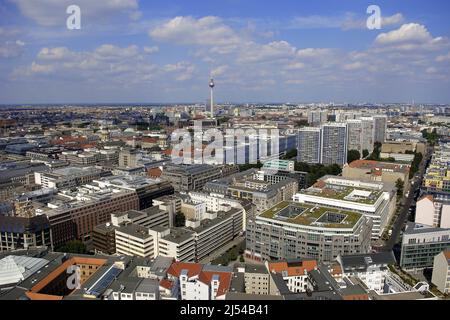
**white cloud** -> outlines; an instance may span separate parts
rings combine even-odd
[[[384,27],[393,25],[397,25],[404,22],[405,18],[404,17],[401,13],[398,13],[391,16],[386,17],[382,17],[382,22],[381,26]]]
[[[209,46],[226,45],[231,45],[240,43],[243,40],[235,33],[233,29],[223,23],[222,19],[212,16],[208,16],[198,19],[188,16],[186,17],[180,16],[172,19],[162,25],[156,27],[149,32],[149,35],[153,38],[157,40],[174,43],[174,44],[193,45],[205,45]]]
[[[0,42],[0,58],[15,58],[22,55],[24,50],[25,43],[24,42],[20,40],[15,40],[17,41],[7,41],[1,44]]]
[[[22,15],[31,19],[41,26],[53,26],[64,25],[68,16],[66,12],[67,6],[75,4],[81,8],[81,13],[82,25],[86,19],[97,22],[106,21],[113,15],[124,14],[131,19],[135,19],[139,17],[138,0],[103,0],[99,1],[87,0],[79,0],[75,1],[71,0],[9,0],[17,5]]]
[[[144,50],[144,52],[148,54],[151,54],[159,52],[159,48],[158,46],[146,47],[145,45]]]
[[[222,65],[215,68],[211,71],[212,76],[215,77],[221,76],[230,68],[226,65]]]
[[[438,62],[441,62],[450,61],[450,52],[444,55],[440,55],[434,59]]]
[[[367,18],[365,19],[355,19],[353,14],[349,14],[344,20],[341,25],[342,30],[363,29],[367,29]],[[384,28],[390,26],[395,26],[400,24],[404,22],[405,20],[404,16],[400,13],[396,13],[396,14],[389,16],[383,16],[382,14],[381,21],[381,27]]]
[[[415,50],[419,49],[430,50],[436,50],[448,45],[448,41],[446,38],[440,37],[433,38],[432,36],[425,26],[415,23],[403,24],[399,29],[378,35],[375,40],[375,44],[380,47],[390,48],[397,50]]]
[[[244,48],[240,48],[240,51],[238,61],[241,63],[264,62],[268,62],[272,63],[277,61],[281,59],[286,59],[294,57],[296,52],[296,48],[289,43],[285,41],[275,41],[270,43],[262,45],[254,43],[247,44]]]

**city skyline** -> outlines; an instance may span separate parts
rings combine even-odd
[[[449,103],[450,35],[447,26],[449,4],[445,1],[432,1],[425,4],[418,1],[401,1],[355,2],[323,1],[319,4],[300,3],[296,1],[270,2],[262,6],[255,1],[248,1],[244,4],[233,1],[212,4],[203,0],[188,4],[176,0],[169,5],[132,0],[108,1],[93,4],[87,1],[77,1],[81,11],[81,30],[68,30],[66,26],[68,1],[34,1],[12,0],[0,2],[0,73],[2,104],[54,103],[147,103],[206,102],[209,97],[208,82],[211,74],[216,84],[215,102],[324,102],[335,101],[341,103],[384,102]],[[369,30],[365,24],[370,15],[365,11],[372,3],[381,8],[382,25],[380,30]]]

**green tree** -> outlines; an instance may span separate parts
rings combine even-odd
[[[64,245],[58,248],[56,251],[60,252],[78,254],[84,254],[88,253],[85,245],[82,241],[78,240],[74,240],[68,242]]]
[[[347,163],[352,163],[352,162],[360,159],[361,157],[361,155],[359,151],[357,150],[349,150],[348,152],[347,159]]]
[[[185,223],[186,219],[184,214],[180,212],[175,215],[175,227],[184,227],[185,225]]]
[[[365,158],[369,155],[369,151],[366,149],[364,149],[363,152],[363,158]]]
[[[299,120],[295,122],[297,128],[298,127],[305,127],[309,126],[309,124],[307,120],[305,119],[301,119],[303,120]]]
[[[402,197],[404,189],[404,181],[399,178],[396,182],[395,187],[396,185],[397,191],[397,197]]]
[[[297,149],[293,149],[289,151],[288,151],[284,157],[283,158],[284,160],[288,160],[292,158],[295,158],[297,155]]]

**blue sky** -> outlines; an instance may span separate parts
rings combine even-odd
[[[229,0],[215,1],[61,0],[2,0],[0,6],[0,103],[150,102],[205,102],[208,97],[208,79],[211,73],[216,78],[216,99],[221,102],[408,102],[450,103],[450,3],[444,0],[420,1],[416,0],[376,1],[282,1]],[[81,8],[81,30],[67,30],[66,25],[66,9],[72,3]],[[367,7],[372,4],[380,6],[382,17],[382,29],[370,30],[366,27]]]

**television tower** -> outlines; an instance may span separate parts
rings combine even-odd
[[[214,118],[214,94],[213,90],[215,86],[215,84],[213,78],[211,78],[209,84],[210,90],[210,94],[211,112],[211,118]]]

